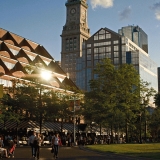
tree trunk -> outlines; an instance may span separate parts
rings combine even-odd
[[[128,124],[126,119],[126,143],[128,143]]]

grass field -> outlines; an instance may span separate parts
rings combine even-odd
[[[158,160],[156,159],[160,160],[160,143],[149,143],[145,144],[118,144],[102,145],[88,145],[87,148],[98,151],[102,152],[109,153],[131,156],[138,157],[144,157],[153,159]]]

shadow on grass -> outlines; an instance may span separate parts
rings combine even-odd
[[[156,152],[152,153],[151,152],[145,153],[147,152],[142,152],[140,153],[125,153],[122,155],[132,156],[136,157],[140,157],[152,159],[154,160],[155,159],[156,160],[160,160],[160,152]]]
[[[94,152],[98,152],[104,154],[111,154],[117,156],[122,156],[120,157],[124,156],[125,158],[125,156],[129,157],[142,158],[146,159],[147,160],[147,159],[150,160],[160,160],[160,152],[152,152],[154,153],[150,152],[147,153],[145,152],[138,153],[140,152],[135,153],[137,152],[133,153],[132,152],[124,153],[120,153],[122,154],[110,151],[99,151],[95,149],[86,148],[89,150],[93,151]]]

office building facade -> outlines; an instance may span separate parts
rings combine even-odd
[[[106,58],[107,58],[111,59],[115,67],[117,67],[122,64],[128,63],[129,64],[133,64],[133,65],[140,75],[141,79],[150,83],[151,83],[150,87],[153,87],[156,91],[158,90],[157,73],[157,66],[156,64],[142,48],[137,45],[131,40],[126,37],[119,34],[107,28],[101,28],[101,29],[91,36],[88,40],[83,43],[83,48],[82,57],[77,59],[77,80],[76,82],[77,86],[83,90],[87,91],[91,90],[90,89],[88,81],[95,78],[93,71],[97,63],[101,61],[101,59]],[[153,100],[152,98],[150,106],[153,106]]]

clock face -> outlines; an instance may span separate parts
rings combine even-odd
[[[75,14],[76,13],[76,9],[74,8],[73,7],[70,11],[71,14]]]

